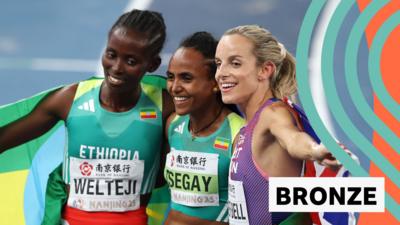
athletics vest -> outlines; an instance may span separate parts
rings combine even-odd
[[[254,129],[258,121],[260,115],[263,109],[271,104],[276,100],[270,99],[260,107],[251,121],[244,127],[240,130],[239,137],[237,141],[231,161],[229,176],[229,222],[233,225],[256,225],[260,224],[267,225],[278,224],[288,217],[292,213],[269,213],[268,196],[269,185],[268,182],[268,177],[264,177],[260,172],[256,165],[252,155],[252,138]]]
[[[193,217],[215,221],[228,221],[228,175],[230,158],[232,153],[232,144],[237,133],[244,123],[243,119],[235,113],[230,113],[225,119],[217,131],[206,137],[197,137],[193,140],[188,128],[189,120],[189,115],[181,116],[177,116],[168,128],[168,138],[171,150],[167,157],[164,175],[171,192],[171,208]]]
[[[119,113],[107,111],[101,107],[99,100],[99,93],[103,79],[93,79],[80,82],[66,122],[67,132],[67,138],[64,158],[63,179],[70,187],[68,206],[86,211],[103,211],[120,212],[134,210],[140,208],[140,194],[150,193],[154,187],[159,166],[163,132],[162,125],[162,92],[161,88],[141,83],[141,95],[135,107],[128,111]]]

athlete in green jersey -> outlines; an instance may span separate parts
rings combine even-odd
[[[165,225],[180,224],[196,225],[223,224],[228,224],[228,212],[227,197],[229,163],[232,152],[232,145],[234,138],[243,124],[243,119],[231,110],[228,106],[223,104],[220,95],[214,75],[216,69],[214,61],[214,56],[217,42],[208,32],[197,32],[185,39],[176,51],[170,61],[167,74],[167,88],[173,98],[176,113],[168,117],[166,133],[170,147],[166,160],[164,176],[170,188],[171,198],[171,209],[166,221]]]
[[[165,41],[166,29],[162,16],[158,12],[143,10],[133,10],[122,15],[109,31],[107,45],[102,58],[105,78],[100,80],[90,80],[58,89],[43,99],[30,114],[19,120],[0,128],[0,152],[38,137],[50,129],[59,121],[64,121],[68,136],[64,161],[64,180],[69,188],[68,200],[62,217],[71,225],[90,224],[110,225],[115,224],[147,224],[147,216],[145,210],[155,179],[160,155],[162,136],[162,125],[164,120],[172,111],[172,103],[168,94],[154,87],[140,84],[145,72],[154,72],[162,62],[159,55]],[[56,189],[65,184],[56,183],[53,188]]]
[[[140,195],[148,195],[154,187],[159,169],[163,135],[161,107],[162,97],[162,88],[142,83],[140,95],[135,107],[125,112],[111,112],[104,109],[99,100],[100,90],[104,79],[93,79],[79,83],[74,100],[66,121],[68,141],[64,157],[64,166],[63,173],[65,183],[70,185],[68,206],[87,211],[125,211],[140,208]]]

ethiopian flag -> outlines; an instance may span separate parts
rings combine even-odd
[[[52,129],[40,137],[27,143],[8,150],[0,155],[0,225],[25,225],[54,224],[58,221],[62,205],[66,198],[66,193],[57,182],[62,182],[61,169],[60,165],[64,154],[65,128],[61,121]],[[0,107],[0,127],[10,122],[17,120],[30,112],[40,100],[55,89],[48,90],[30,98],[22,100],[18,102]],[[169,193],[167,187],[155,189],[147,209],[150,225],[158,225],[162,224],[169,201]],[[165,77],[150,75],[146,75],[142,80],[142,84],[148,84],[165,88],[166,82]],[[56,186],[59,190],[52,189],[53,193],[46,192],[48,184]],[[151,110],[148,110],[150,117],[154,117]],[[52,181],[48,183],[49,176]]]
[[[154,108],[141,108],[140,111],[140,118],[143,119],[156,119],[157,117],[156,109]]]
[[[214,142],[214,148],[224,150],[228,150],[230,142],[230,140],[225,138],[219,137],[217,137]]]

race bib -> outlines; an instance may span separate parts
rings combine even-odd
[[[228,194],[229,204],[229,224],[232,225],[249,225],[246,202],[243,187],[243,185],[241,181],[236,181],[229,179],[229,184],[228,188],[229,196]]]
[[[126,160],[104,159],[82,159],[70,157],[70,186],[68,202],[68,206],[86,211],[103,211],[120,212],[138,209],[140,206],[140,191],[144,170],[144,160]]]
[[[176,203],[188,206],[196,207],[211,206],[219,206],[218,173],[218,154],[193,152],[187,151],[178,151],[172,148],[170,153],[167,156],[165,174],[164,174],[171,190],[171,200]]]

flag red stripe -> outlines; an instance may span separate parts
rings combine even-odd
[[[224,150],[228,149],[228,146],[221,145],[217,144],[214,144],[214,147],[217,148],[224,149]]]

